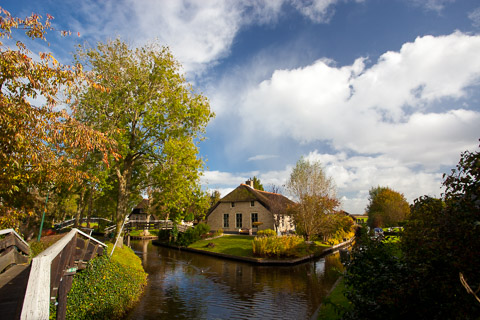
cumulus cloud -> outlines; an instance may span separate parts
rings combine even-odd
[[[115,36],[115,32],[125,37],[136,45],[141,45],[156,38],[162,44],[169,46],[175,56],[182,64],[187,73],[200,74],[223,58],[228,56],[235,37],[241,29],[252,25],[275,24],[282,15],[282,7],[290,4],[314,23],[328,22],[332,15],[334,6],[340,0],[313,0],[305,3],[297,0],[269,0],[257,1],[245,0],[241,1],[207,0],[202,1],[188,0],[178,1],[174,0],[166,1],[147,0],[143,1],[128,0],[110,1],[101,1],[85,0],[74,4],[79,12],[85,13],[80,20],[74,13],[69,19],[71,25],[83,35],[96,41]]]
[[[480,113],[476,110],[455,107],[455,101],[468,95],[468,89],[477,85],[480,78],[480,57],[475,53],[480,51],[480,36],[472,36],[457,32],[450,35],[437,37],[427,36],[417,38],[414,42],[404,44],[398,52],[388,52],[382,55],[375,64],[368,67],[364,58],[359,58],[351,65],[338,67],[331,61],[323,59],[303,68],[275,71],[271,77],[245,93],[245,100],[239,112],[243,120],[242,126],[247,133],[256,130],[273,138],[292,137],[300,143],[311,143],[315,141],[329,141],[336,150],[349,150],[364,154],[384,154],[410,165],[422,165],[434,168],[452,163],[461,151],[474,147],[477,139]],[[434,110],[435,103],[447,101],[453,105],[445,111]]]
[[[373,156],[359,156],[347,157],[345,153],[329,154],[320,153],[316,150],[309,153],[305,158],[310,161],[320,161],[325,168],[327,176],[331,177],[335,181],[339,194],[347,194],[352,196],[342,196],[342,203],[344,210],[357,214],[361,214],[366,206],[368,201],[368,190],[372,187],[379,186],[388,186],[404,194],[410,203],[416,198],[425,194],[433,196],[440,196],[442,174],[437,172],[417,171],[397,159],[391,158],[385,155]]]

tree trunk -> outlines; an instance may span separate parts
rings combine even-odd
[[[133,161],[129,160],[128,156],[124,163],[123,172],[118,167],[116,171],[119,183],[118,196],[117,200],[116,225],[116,233],[115,238],[119,237],[118,246],[121,247],[123,246],[123,238],[120,234],[122,226],[127,215],[128,205],[128,198],[129,194],[131,177],[132,173],[133,165]]]
[[[85,206],[84,203],[85,190],[83,187],[80,194],[79,202],[78,203],[77,210],[75,218],[75,222],[74,227],[77,228],[80,226],[80,221],[82,217]]]

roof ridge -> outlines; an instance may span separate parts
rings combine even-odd
[[[279,193],[270,192],[266,191],[253,188],[252,189],[249,185],[242,183],[240,185],[249,187],[251,189],[258,192],[266,193],[276,195],[278,195],[285,196]]]

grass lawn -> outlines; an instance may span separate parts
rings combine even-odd
[[[255,236],[235,235],[225,235],[216,239],[208,240],[201,240],[194,243],[188,247],[191,248],[213,252],[226,254],[244,257],[253,257],[252,241]],[[212,243],[216,246],[212,247],[207,247],[208,243]]]
[[[131,232],[130,230],[130,235],[133,236],[140,236],[140,234],[144,231],[142,230],[132,230]],[[158,236],[159,232],[159,230],[157,229],[153,229],[149,230],[150,235],[154,236]]]
[[[347,309],[350,307],[350,303],[348,299],[344,295],[345,287],[343,277],[334,289],[330,294],[323,302],[317,318],[318,320],[327,319],[341,319],[343,312],[340,314],[338,309]]]

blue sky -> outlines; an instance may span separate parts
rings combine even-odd
[[[25,16],[33,12],[55,16],[55,27],[81,33],[81,37],[60,38],[52,33],[49,48],[42,48],[42,42],[32,51],[51,51],[61,62],[69,64],[75,43],[93,44],[120,36],[133,46],[141,46],[156,39],[160,44],[169,46],[196,90],[207,96],[217,116],[207,127],[207,140],[200,145],[200,155],[209,160],[201,183],[210,190],[218,189],[225,194],[250,177],[258,176],[265,186],[284,184],[299,157],[322,162],[328,175],[334,179],[344,209],[355,214],[363,213],[371,186],[388,186],[403,193],[409,201],[424,194],[440,196],[442,175],[455,166],[462,151],[477,149],[480,136],[480,2],[471,0],[361,0],[167,1],[108,0],[104,1],[7,1],[0,4],[15,16]]]

